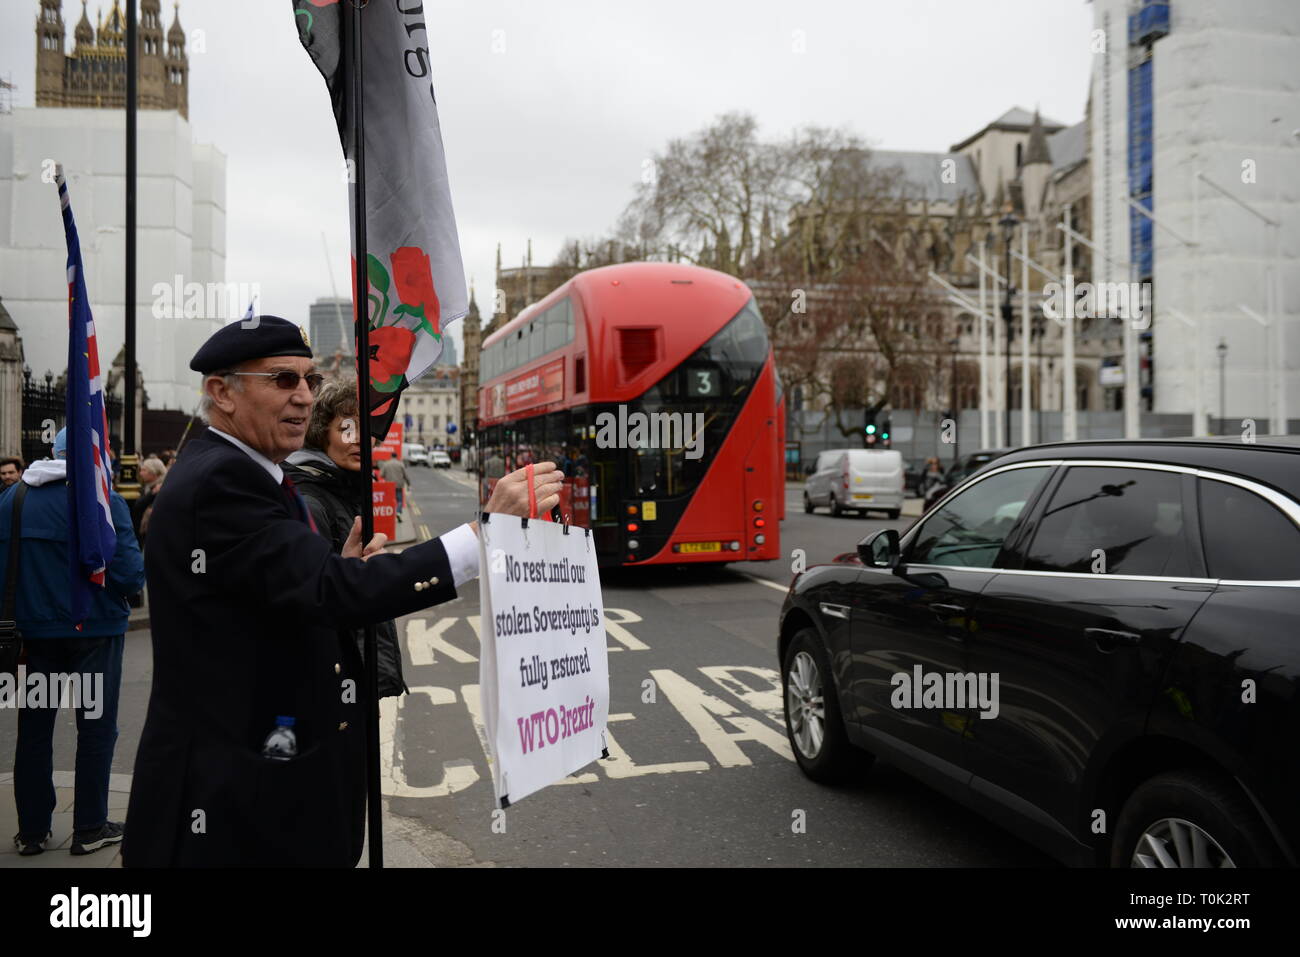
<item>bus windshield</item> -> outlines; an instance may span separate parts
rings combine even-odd
[[[753,298],[717,334],[629,406],[627,414],[642,413],[659,427],[638,446],[627,451],[631,466],[624,494],[646,497],[672,497],[691,492],[703,478],[762,369],[769,352],[766,328]]]

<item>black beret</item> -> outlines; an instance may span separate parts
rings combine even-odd
[[[254,318],[232,322],[216,332],[196,352],[189,365],[192,370],[205,374],[230,369],[245,361],[266,357],[291,356],[311,358],[312,352],[306,331],[294,323],[277,316],[265,315]]]

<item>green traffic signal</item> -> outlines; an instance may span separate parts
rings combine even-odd
[[[866,433],[869,435],[875,434],[876,430],[876,426],[873,424],[868,424],[865,428]]]

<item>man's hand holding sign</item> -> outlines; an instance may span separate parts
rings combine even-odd
[[[539,517],[548,514],[552,508],[558,505],[564,477],[552,461],[525,466],[510,473],[499,480],[495,486],[484,511],[490,514],[501,514],[522,517]],[[530,502],[535,502],[535,509],[530,513]],[[478,529],[477,523],[471,523],[471,527]]]
[[[479,529],[482,644],[480,683],[487,736],[492,752],[495,794],[502,808],[576,771],[605,753],[604,731],[608,714],[608,663],[598,571],[589,532],[548,521],[529,521],[546,515],[558,504],[563,475],[550,462],[527,466],[498,481]],[[519,516],[523,521],[492,520],[494,515]]]

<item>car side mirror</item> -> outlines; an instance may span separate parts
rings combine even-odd
[[[869,538],[862,540],[857,547],[858,556],[865,566],[877,568],[896,568],[900,559],[899,534],[896,529],[884,529]]]

